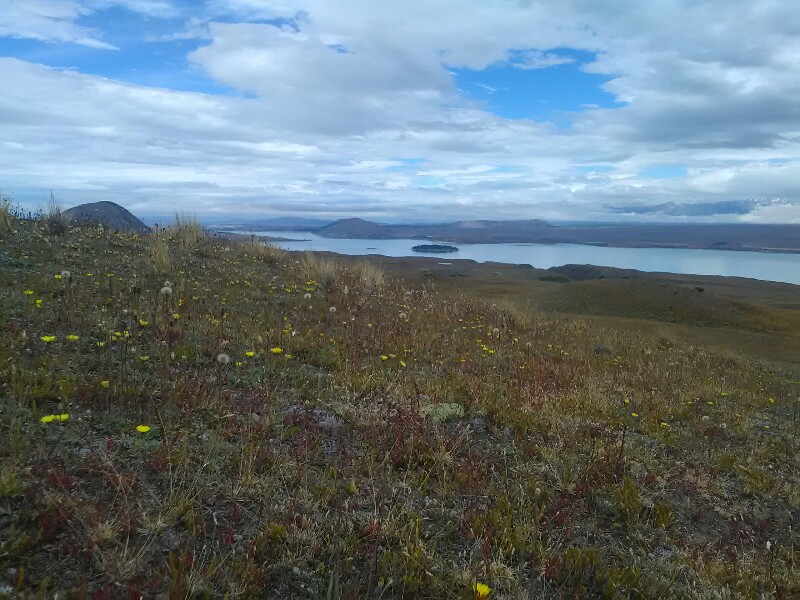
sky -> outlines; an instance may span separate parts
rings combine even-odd
[[[292,215],[331,219],[355,216],[386,222],[540,218],[552,221],[669,221],[800,223],[800,13],[795,0],[402,0],[0,0],[0,192],[25,208],[43,207],[52,193],[63,206],[110,199],[143,217],[188,212],[207,219],[262,218]]]

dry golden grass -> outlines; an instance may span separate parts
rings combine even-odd
[[[151,258],[153,267],[157,273],[165,275],[169,272],[171,263],[168,243],[169,235],[167,231],[161,230],[151,233],[149,237]]]
[[[255,236],[251,236],[248,240],[240,241],[237,247],[240,252],[246,257],[251,256],[260,258],[269,264],[276,264],[284,260],[286,254],[283,250],[272,244],[262,241]]]

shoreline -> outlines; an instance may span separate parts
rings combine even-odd
[[[570,245],[628,249],[666,249],[689,250],[707,250],[741,252],[755,252],[767,254],[800,254],[800,247],[794,248],[737,245],[726,247],[721,247],[717,245],[647,242],[630,243],[630,244],[601,241],[547,240],[522,240],[513,238],[504,240],[477,240],[471,241],[424,237],[414,238],[382,237],[328,236],[306,229],[305,233],[310,233],[329,240],[363,240],[386,241],[405,239],[435,243],[443,243],[461,245],[491,245],[510,244],[522,246],[530,246],[543,245],[547,246]],[[289,238],[266,236],[253,234],[263,241],[274,242],[307,242],[313,240],[306,238]],[[219,235],[230,236],[237,239],[249,238],[251,234],[244,234],[211,228],[207,229]]]

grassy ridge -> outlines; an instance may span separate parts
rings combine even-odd
[[[627,317],[713,327],[726,327],[744,330],[775,332],[785,332],[790,335],[800,336],[800,311],[782,309],[733,300],[710,293],[705,293],[704,288],[695,288],[650,281],[634,280],[596,280],[592,281],[571,282],[552,287],[537,296],[537,304],[541,309],[592,315],[622,316]]]
[[[0,591],[49,597],[61,590],[75,597],[407,597],[472,598],[486,594],[499,598],[599,596],[614,597],[792,597],[800,593],[797,514],[800,507],[798,448],[798,375],[654,338],[599,332],[583,321],[500,309],[465,295],[440,296],[427,287],[390,279],[370,265],[287,255],[256,246],[209,239],[190,222],[152,238],[85,227],[50,236],[42,223],[16,221],[3,234],[0,271]]]
[[[652,273],[587,266],[567,266],[549,270],[536,269],[529,266],[454,260],[441,264],[437,259],[370,257],[375,263],[413,283],[433,286],[441,292],[456,295],[466,293],[492,304],[509,307],[516,312],[539,314],[543,312],[571,318],[577,315],[595,324],[598,336],[605,329],[621,330],[635,336],[643,335],[681,341],[744,357],[796,365],[800,354],[800,312],[798,305],[798,286],[740,278]],[[606,279],[594,279],[602,273]]]

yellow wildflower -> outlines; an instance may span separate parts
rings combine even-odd
[[[384,361],[388,360],[389,357],[385,355],[381,355],[380,358],[383,362]]]
[[[79,340],[79,336],[75,334],[69,334],[71,335],[67,335],[66,338],[68,341],[75,342]]]
[[[100,386],[104,389],[108,389],[110,386],[110,381],[108,380],[103,380],[100,382]]]
[[[136,430],[141,433],[146,433],[150,431],[151,430],[150,426],[142,424],[136,426]]]
[[[639,417],[639,414],[635,412],[632,412],[631,415],[632,417],[637,418]]]
[[[149,326],[150,322],[143,319],[139,319],[139,323],[140,327],[145,327]]]
[[[274,347],[272,348],[271,349],[271,353],[277,355],[283,353],[283,349],[279,347]]]
[[[149,360],[150,358],[149,356],[145,355],[140,355],[139,358],[142,362],[145,362]]]
[[[36,299],[35,302],[35,304],[37,308],[41,308],[43,301],[42,299]]]
[[[491,588],[487,585],[478,581],[477,583],[473,584],[473,590],[476,600],[484,600],[490,596],[491,592]]]
[[[40,339],[46,343],[50,343],[54,341],[55,341],[56,337],[55,335],[48,335],[44,336],[40,336],[42,337]]]
[[[255,356],[255,351],[246,351],[245,354],[246,357],[251,358]]]
[[[52,414],[41,417],[40,421],[43,423],[50,423],[55,421],[62,422],[69,420],[70,416],[68,413],[62,413],[60,414]]]
[[[29,296],[34,294],[34,291],[29,289],[25,289],[23,293]]]

